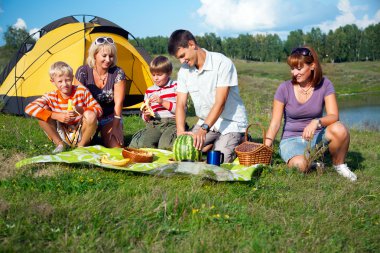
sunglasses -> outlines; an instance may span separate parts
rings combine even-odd
[[[108,37],[98,37],[95,41],[95,45],[106,44],[104,43],[114,44],[114,40],[112,38]]]
[[[312,55],[311,51],[307,48],[296,48],[292,50],[291,55],[296,54],[300,54],[304,56],[312,56]]]

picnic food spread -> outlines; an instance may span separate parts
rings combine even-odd
[[[125,166],[129,164],[131,160],[132,159],[126,158],[119,160],[110,160],[107,155],[103,155],[100,160],[101,163],[106,164],[118,166]]]
[[[124,158],[128,158],[131,159],[131,162],[140,163],[150,163],[154,160],[153,159],[154,156],[152,152],[145,151],[145,150],[127,147],[122,150],[122,154]]]

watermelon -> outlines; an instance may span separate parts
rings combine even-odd
[[[190,135],[179,135],[174,142],[173,146],[173,150],[174,160],[177,161],[200,161],[201,157],[201,151],[196,149],[193,145],[193,137]]]

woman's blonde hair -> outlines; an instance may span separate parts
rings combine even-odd
[[[95,55],[102,49],[103,49],[107,52],[112,54],[113,56],[113,61],[110,67],[114,67],[116,65],[117,61],[117,50],[115,44],[113,44],[106,42],[102,44],[96,44],[96,38],[93,43],[91,45],[88,51],[87,64],[92,68],[96,67],[95,66]]]
[[[292,68],[297,68],[301,67],[305,64],[309,65],[314,64],[314,69],[313,67],[311,75],[312,73],[311,85],[314,87],[318,85],[321,81],[323,76],[322,70],[317,53],[316,52],[311,46],[305,46],[294,49],[291,54],[288,58],[287,60],[287,64]],[[292,76],[292,83],[295,84],[297,83],[296,77]]]

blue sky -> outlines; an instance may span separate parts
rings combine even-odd
[[[99,16],[114,22],[137,37],[158,36],[170,36],[171,32],[177,29],[188,29],[196,35],[201,35],[212,32],[221,37],[235,37],[239,34],[276,33],[284,40],[289,32],[296,29],[301,29],[305,32],[310,31],[311,27],[319,27],[325,32],[347,24],[355,24],[360,28],[364,28],[371,24],[380,23],[380,0],[112,0],[108,1],[100,0],[0,0],[0,46],[4,45],[3,34],[9,26],[22,27],[33,33],[56,19],[75,14],[85,14]]]

